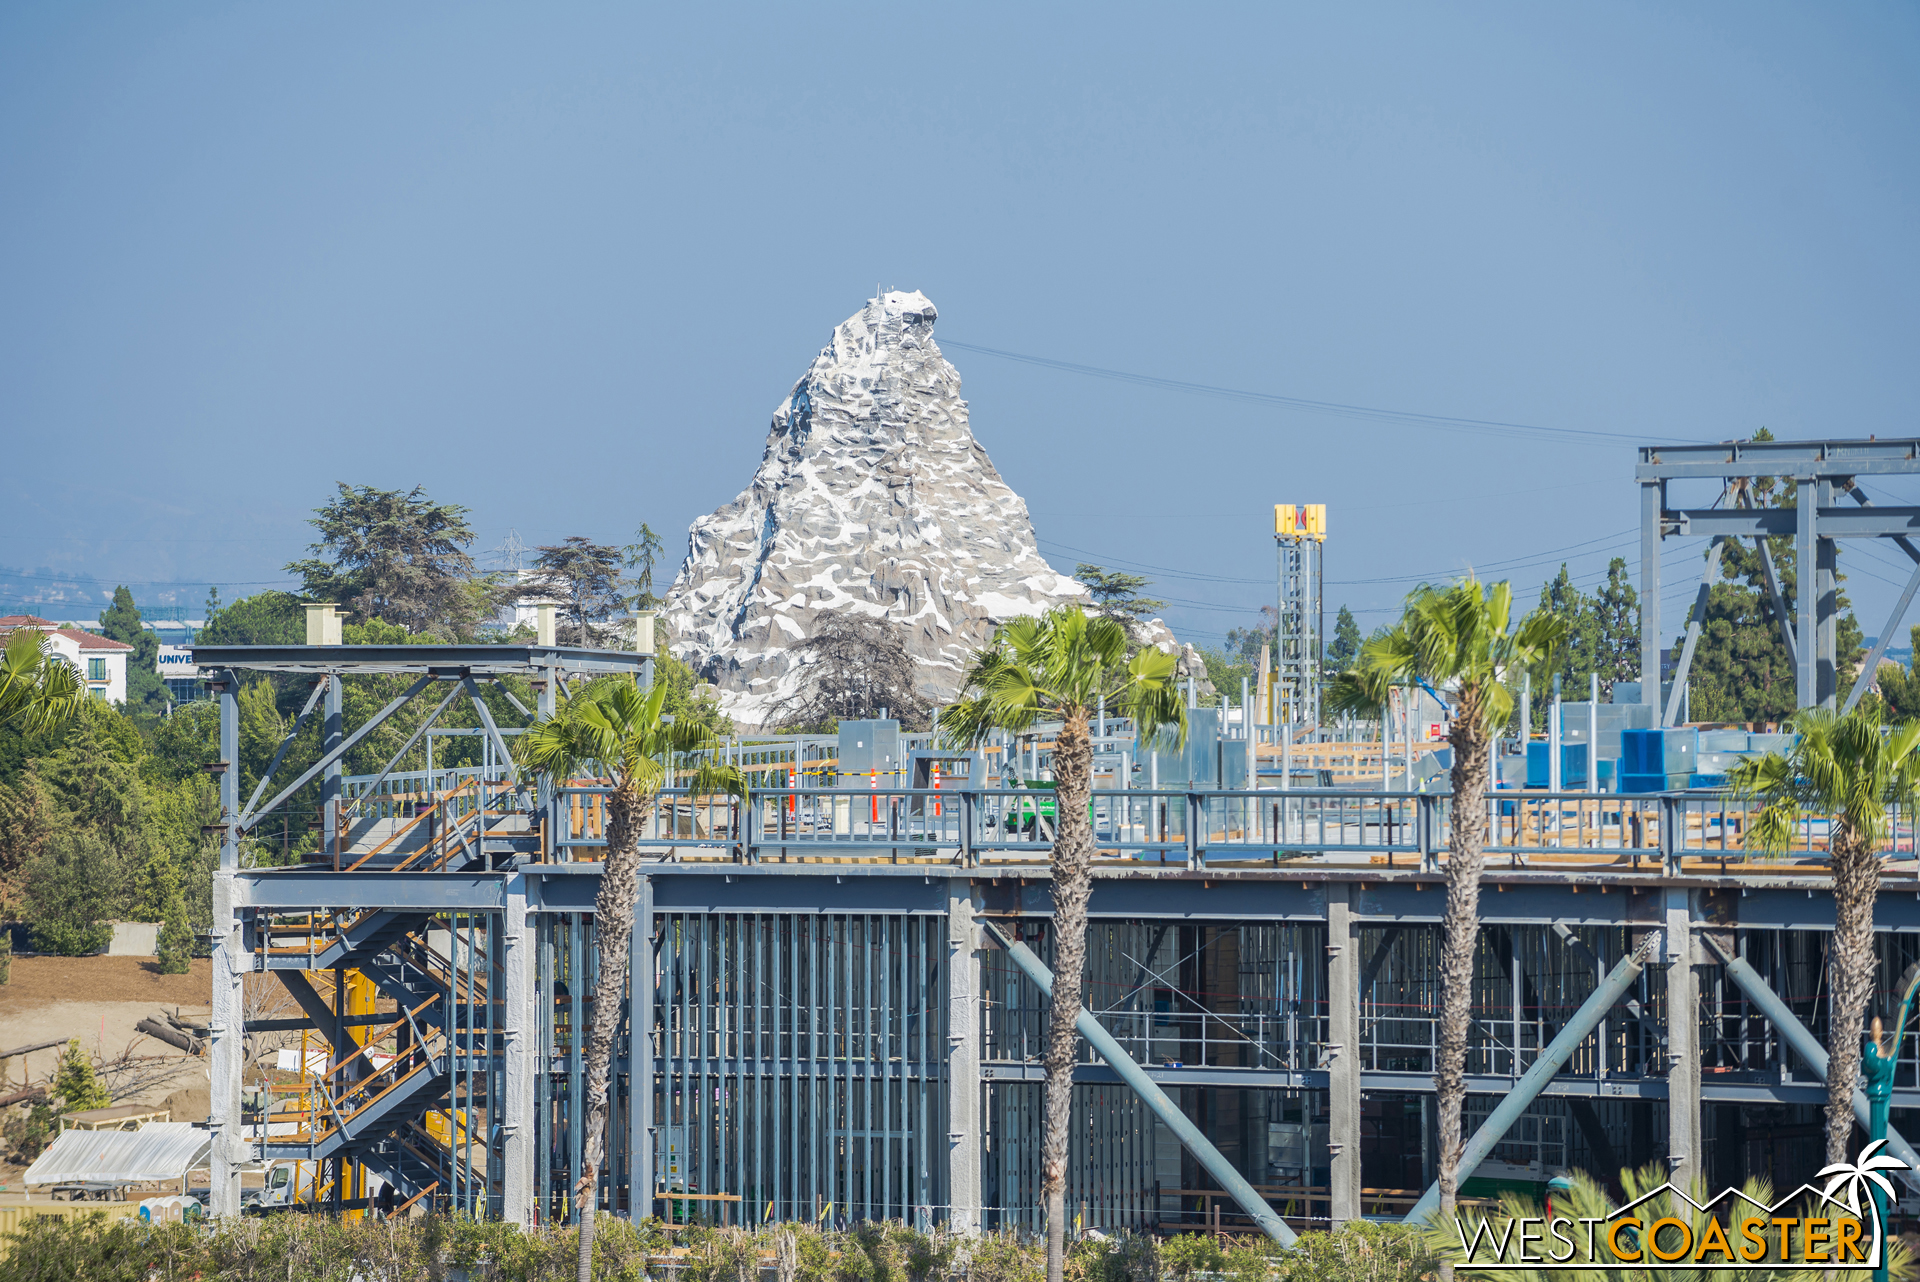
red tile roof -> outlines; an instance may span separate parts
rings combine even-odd
[[[135,647],[118,641],[78,629],[68,628],[57,629],[57,634],[76,642],[81,650],[132,651]]]
[[[29,615],[0,616],[0,636],[24,628],[50,632],[76,643],[81,650],[108,651],[133,651],[133,646],[76,628],[55,628],[51,621]]]

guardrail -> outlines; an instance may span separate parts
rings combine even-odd
[[[743,862],[876,857],[982,865],[1043,859],[1053,844],[1055,799],[1050,789],[771,788],[754,792],[749,800],[664,789],[639,834],[642,846],[683,852],[718,851]],[[1307,858],[1435,871],[1443,866],[1451,834],[1452,800],[1450,794],[1330,789],[1207,791],[1130,789],[1094,791],[1089,805],[1095,846],[1105,857],[1195,867],[1250,861],[1275,864]],[[1802,823],[1789,850],[1773,853],[1746,849],[1750,807],[1706,791],[1634,795],[1497,791],[1486,796],[1487,856],[1496,866],[1607,868],[1666,873],[1765,870],[1782,873],[1824,867],[1828,821],[1817,816]],[[605,845],[607,787],[575,786],[555,790],[555,854],[562,859],[592,858],[591,848]],[[1886,854],[1907,855],[1914,850],[1914,815],[1895,812]]]

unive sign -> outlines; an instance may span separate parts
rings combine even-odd
[[[1882,1152],[1886,1140],[1875,1140],[1863,1150],[1857,1163],[1835,1163],[1818,1172],[1824,1187],[1806,1183],[1768,1206],[1731,1187],[1702,1203],[1668,1182],[1604,1216],[1555,1216],[1551,1202],[1546,1215],[1513,1217],[1502,1221],[1456,1217],[1465,1268],[1480,1270],[1587,1270],[1631,1267],[1646,1270],[1699,1271],[1722,1269],[1872,1271],[1884,1266],[1886,1254],[1885,1206],[1895,1195],[1886,1173],[1910,1169],[1906,1163]],[[1690,1208],[1693,1216],[1661,1212]]]

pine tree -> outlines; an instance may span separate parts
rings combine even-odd
[[[107,1090],[96,1078],[91,1060],[84,1052],[78,1039],[69,1040],[56,1071],[52,1092],[60,1102],[62,1112],[69,1113],[106,1107],[112,1102]]]
[[[176,891],[168,902],[158,948],[159,969],[162,974],[188,974],[192,954],[193,936],[187,921],[187,911],[183,897]]]
[[[1330,674],[1337,675],[1350,669],[1358,656],[1363,639],[1354,617],[1347,606],[1343,605],[1338,610],[1334,632],[1326,651],[1326,667]]]
[[[157,674],[157,654],[160,644],[157,634],[142,626],[142,617],[129,589],[124,585],[116,587],[112,605],[99,616],[101,635],[134,647],[134,652],[128,656],[126,705],[131,708],[144,706],[157,711],[163,710],[167,700],[165,686]]]

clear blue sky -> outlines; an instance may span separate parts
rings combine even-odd
[[[758,461],[770,413],[831,331],[879,285],[924,290],[941,309],[937,337],[1056,360],[1315,400],[1661,439],[1914,433],[1920,293],[1920,18],[1911,6],[837,6],[21,4],[0,10],[0,412],[10,462],[0,480],[0,565],[150,582],[276,583],[335,481],[427,488],[473,509],[482,553],[514,526],[530,545],[577,533],[623,543],[642,519],[670,533],[737,494]],[[1379,623],[1415,577],[1475,564],[1532,590],[1563,555],[1590,582],[1614,550],[1632,555],[1631,445],[1342,417],[1080,375],[953,348],[979,437],[1029,506],[1053,562],[1139,563],[1240,582],[1161,577],[1176,628],[1205,643],[1271,599],[1270,504],[1322,500],[1332,509],[1328,597]],[[1874,552],[1843,561],[1869,633],[1905,571]]]

